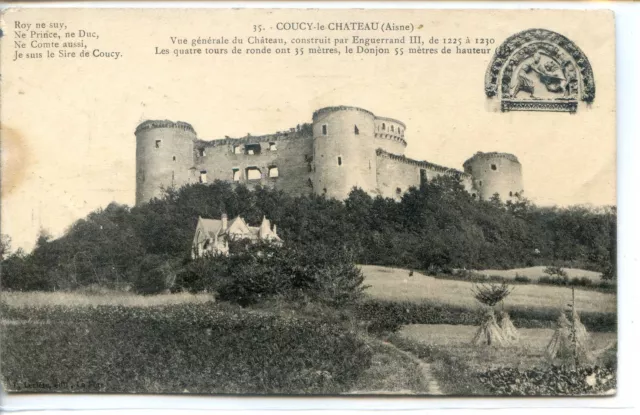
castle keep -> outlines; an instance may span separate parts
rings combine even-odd
[[[269,135],[216,139],[208,141],[199,139],[193,127],[185,122],[151,120],[141,123],[136,130],[136,204],[141,204],[161,195],[162,188],[179,187],[186,184],[219,180],[242,183],[252,187],[257,184],[295,194],[314,192],[339,199],[345,199],[353,187],[359,187],[368,193],[398,200],[407,189],[440,175],[453,175],[461,178],[465,189],[475,198],[488,199],[497,192],[504,202],[523,194],[521,166],[516,156],[505,153],[477,153],[465,162],[463,171],[405,157],[404,152],[407,145],[405,138],[406,125],[399,120],[375,115],[371,112],[357,107],[339,106],[322,108],[314,112],[311,125],[307,124]]]

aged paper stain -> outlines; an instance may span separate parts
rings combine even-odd
[[[19,132],[12,128],[3,125],[0,126],[1,142],[2,178],[1,194],[3,198],[8,196],[20,187],[25,178],[31,158],[25,141]]]

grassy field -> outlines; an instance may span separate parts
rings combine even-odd
[[[417,272],[409,277],[409,270],[377,266],[363,265],[361,268],[366,277],[364,284],[371,286],[365,292],[371,297],[376,299],[396,301],[427,301],[437,304],[478,309],[479,305],[472,293],[473,283],[469,282],[434,278]],[[571,289],[566,287],[540,285],[532,284],[521,284],[514,287],[512,294],[505,299],[505,307],[536,308],[561,309],[571,300]],[[577,310],[583,312],[604,312],[608,313],[616,311],[616,296],[613,294],[577,289],[575,291]]]
[[[456,325],[434,325],[414,324],[405,326],[398,332],[399,336],[418,343],[436,346],[474,350],[469,344],[478,329],[478,326]],[[516,354],[524,358],[534,360],[543,358],[545,349],[552,337],[554,330],[550,329],[531,329],[519,328],[521,339],[520,345],[513,348]],[[594,350],[602,349],[612,342],[616,340],[616,333],[590,333],[591,345]],[[485,363],[491,365],[505,365],[504,353],[492,353],[497,349],[491,349],[482,355],[487,359]],[[518,364],[518,361],[512,361],[511,364]]]
[[[404,326],[400,331],[392,336],[391,341],[403,349],[411,351],[419,357],[431,363],[433,373],[445,394],[458,395],[484,395],[488,392],[478,378],[478,374],[492,369],[505,367],[523,369],[521,370],[547,366],[554,362],[549,361],[544,353],[553,333],[552,329],[518,329],[521,339],[518,345],[505,348],[476,347],[469,344],[478,327],[459,325],[425,325],[417,324]],[[607,361],[615,360],[615,349],[610,348],[616,343],[616,333],[590,333],[590,349],[598,353],[597,364],[603,364]]]
[[[149,295],[145,296],[127,292],[113,291],[106,291],[94,294],[78,292],[0,292],[0,303],[10,307],[41,307],[58,306],[81,307],[93,307],[106,305],[119,306],[152,307],[179,304],[196,304],[209,302],[214,300],[214,296],[210,294],[198,294],[182,293]]]
[[[469,270],[480,275],[493,276],[498,276],[509,279],[515,279],[517,276],[526,277],[536,282],[541,277],[550,277],[544,271],[546,267],[542,266],[537,266],[533,267],[503,270],[493,270],[489,269],[485,270]],[[575,268],[562,268],[567,274],[569,278],[580,278],[585,277],[594,283],[598,283],[602,281],[601,277],[603,273]]]

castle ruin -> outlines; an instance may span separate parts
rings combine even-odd
[[[406,190],[440,175],[452,175],[460,178],[466,190],[475,198],[488,199],[497,193],[503,201],[510,200],[523,194],[521,165],[515,155],[504,153],[476,153],[463,164],[463,171],[405,157],[404,152],[407,145],[405,138],[406,125],[397,119],[377,116],[365,109],[347,106],[321,108],[313,113],[312,124],[305,124],[269,135],[216,139],[209,141],[199,139],[193,127],[189,123],[164,120],[147,120],[136,128],[136,205],[160,196],[163,188],[178,187],[191,183],[204,183],[218,179],[254,187],[258,184],[293,194],[316,193],[343,200],[355,186],[374,196],[378,195],[399,200]]]

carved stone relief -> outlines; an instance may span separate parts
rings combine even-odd
[[[549,111],[572,112],[577,111],[579,100],[588,103],[594,102],[595,94],[595,83],[591,66],[586,56],[572,41],[557,33],[543,29],[530,29],[513,35],[497,48],[485,75],[485,93],[489,98],[497,97],[501,100],[500,107],[502,111]]]

